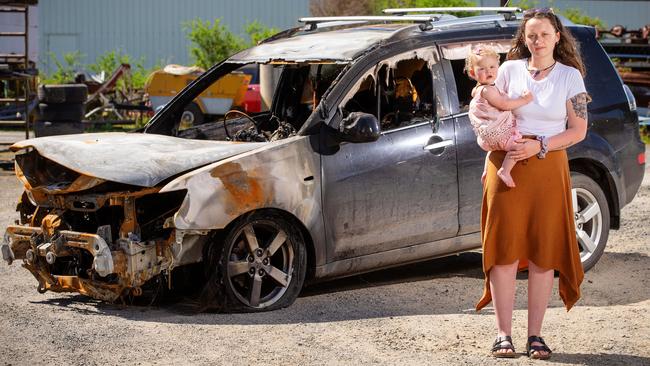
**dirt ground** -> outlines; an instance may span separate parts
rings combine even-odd
[[[225,364],[229,365],[286,364],[368,365],[372,364],[505,365],[551,364],[558,365],[650,365],[650,227],[647,222],[650,212],[650,168],[648,164],[643,185],[633,202],[622,211],[622,230],[611,232],[606,252],[594,269],[587,273],[582,287],[583,297],[570,312],[566,312],[557,293],[557,280],[542,334],[554,351],[552,362],[532,361],[520,353],[525,349],[526,329],[526,275],[519,276],[513,334],[519,357],[512,360],[494,360],[487,355],[495,333],[493,310],[490,306],[478,314],[472,309],[481,294],[483,283],[480,253],[475,252],[308,287],[291,307],[278,311],[259,314],[225,314],[205,313],[192,316],[182,315],[170,306],[156,307],[130,306],[125,308],[99,302],[75,294],[36,293],[36,279],[17,262],[11,266],[0,262],[0,365],[57,364],[86,365],[124,364]],[[12,173],[0,171],[0,226],[2,230],[17,218],[14,208],[21,189]]]

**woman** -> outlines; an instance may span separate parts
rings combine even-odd
[[[493,299],[498,332],[492,351],[494,357],[515,357],[514,348],[510,336],[517,270],[528,269],[528,332],[527,353],[530,358],[545,359],[550,357],[551,351],[540,336],[543,319],[553,286],[554,270],[558,271],[560,295],[568,311],[579,298],[583,272],[576,241],[570,187],[570,176],[565,149],[584,139],[587,125],[587,95],[583,81],[584,67],[572,36],[550,9],[534,9],[525,13],[506,61],[499,70],[496,85],[512,98],[520,97],[526,89],[534,95],[534,101],[513,111],[523,138],[511,153],[512,158],[519,162],[511,172],[517,188],[509,188],[496,176],[506,152],[496,151],[490,154],[483,196],[482,218],[483,264],[486,277],[484,294],[476,307],[478,311]]]

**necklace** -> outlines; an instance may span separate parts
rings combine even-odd
[[[541,74],[541,72],[551,69],[555,65],[557,61],[555,61],[549,66],[545,68],[541,69],[530,69],[528,66],[528,60],[526,63],[526,68],[529,73],[531,73],[531,74],[534,79]]]

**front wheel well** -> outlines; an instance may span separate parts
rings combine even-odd
[[[213,231],[213,235],[220,237],[222,241],[229,231],[241,220],[245,217],[254,213],[266,212],[271,213],[276,213],[282,216],[298,228],[304,240],[307,254],[307,270],[305,280],[313,279],[315,272],[315,265],[316,261],[314,243],[310,233],[304,224],[295,216],[289,212],[281,209],[273,208],[264,208],[247,212],[241,215],[234,220],[230,222],[227,226],[222,229]]]
[[[574,159],[569,162],[570,170],[572,172],[577,172],[585,175],[591,178],[598,184],[605,194],[610,210],[610,229],[619,229],[620,225],[620,209],[617,190],[613,179],[605,167],[601,164],[592,160],[586,159]]]

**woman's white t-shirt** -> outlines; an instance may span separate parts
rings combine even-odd
[[[565,131],[567,118],[566,101],[578,94],[587,92],[580,72],[576,69],[558,62],[543,80],[534,80],[527,68],[527,59],[505,61],[500,67],[495,84],[498,88],[512,98],[520,97],[525,90],[529,90],[534,96],[534,100],[528,104],[513,110],[519,132],[523,135],[535,135],[552,136]]]

